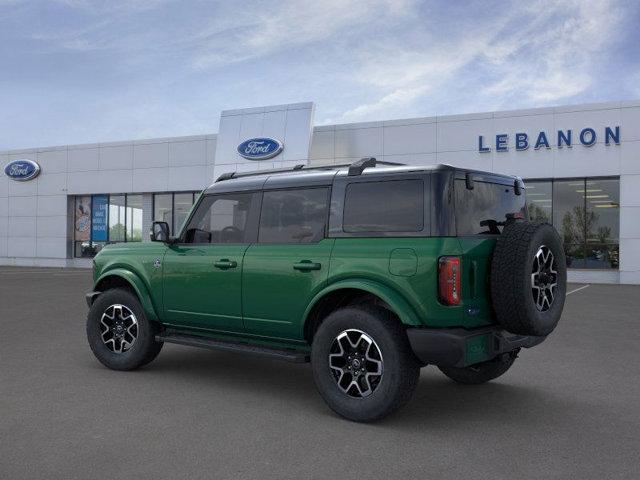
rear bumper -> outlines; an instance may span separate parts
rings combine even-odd
[[[431,364],[449,367],[464,367],[493,359],[499,355],[523,348],[529,348],[539,344],[545,340],[546,336],[527,336],[510,334],[498,327],[484,327],[473,329],[454,328],[446,329],[414,328],[407,329],[407,333],[412,350],[418,359],[425,364]]]

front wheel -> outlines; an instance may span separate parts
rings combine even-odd
[[[374,421],[386,416],[404,405],[411,397],[418,382],[420,367],[412,352],[401,324],[391,317],[388,311],[380,308],[359,306],[339,309],[328,316],[320,326],[313,340],[311,360],[315,383],[320,394],[332,410],[350,420],[361,422]]]
[[[99,295],[93,303],[88,313],[86,329],[88,342],[93,353],[102,364],[111,369],[118,370],[132,370],[151,362],[159,353],[164,343],[155,341],[157,327],[147,319],[143,309],[137,297],[129,291],[124,289],[110,289]]]

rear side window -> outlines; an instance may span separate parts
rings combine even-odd
[[[424,182],[420,179],[402,180],[371,182],[358,182],[347,185],[345,197],[343,220],[343,230],[348,233],[367,232],[418,232],[424,230]]]
[[[311,243],[320,241],[325,235],[328,207],[328,188],[314,188],[312,189],[297,189],[274,191],[264,191],[258,238],[259,243]]]
[[[500,234],[508,214],[520,214],[525,215],[525,195],[515,195],[513,187],[505,185],[481,182],[475,181],[473,190],[467,190],[465,180],[455,180],[455,193],[456,201],[455,210],[457,234],[462,235],[491,234]]]

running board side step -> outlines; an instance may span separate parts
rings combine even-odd
[[[292,349],[278,349],[251,345],[243,343],[225,341],[198,336],[179,334],[164,334],[155,336],[156,341],[179,344],[180,345],[192,346],[204,348],[257,355],[286,361],[294,363],[306,363],[310,361],[309,354],[296,351]]]

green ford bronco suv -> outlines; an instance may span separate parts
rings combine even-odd
[[[418,382],[420,367],[434,365],[456,382],[476,385],[496,378],[509,370],[521,349],[538,345],[555,328],[562,313],[566,290],[566,266],[562,242],[552,225],[526,222],[525,187],[520,178],[441,165],[427,167],[384,165],[371,157],[345,166],[311,167],[223,175],[201,194],[180,231],[172,237],[165,222],[153,222],[150,242],[108,245],[94,259],[94,290],[88,294],[87,336],[90,347],[98,360],[111,369],[130,370],[147,364],[157,356],[165,342],[261,355],[296,362],[310,362],[318,391],[333,411],[353,421],[372,421],[383,417],[408,402]]]

